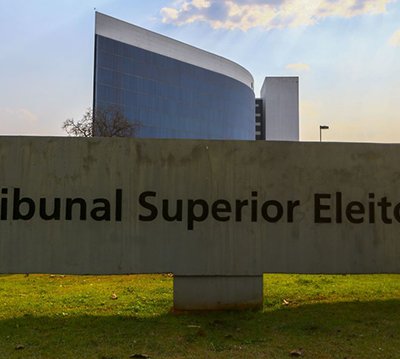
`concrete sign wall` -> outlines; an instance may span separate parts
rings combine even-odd
[[[48,138],[25,137],[0,137],[0,273],[49,273],[94,274],[173,272],[178,275],[258,275],[265,272],[332,273],[400,273],[400,145],[222,141]]]

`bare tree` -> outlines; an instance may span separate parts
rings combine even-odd
[[[139,128],[139,123],[129,121],[118,107],[113,106],[102,109],[96,109],[93,120],[93,136],[114,137],[134,137],[137,132]]]
[[[70,136],[87,137],[97,136],[102,137],[134,137],[140,125],[138,122],[130,122],[125,116],[119,108],[113,106],[103,109],[96,109],[94,112],[92,109],[88,109],[83,116],[81,120],[77,121],[73,119],[68,119],[64,122],[62,127]]]
[[[67,119],[63,124],[62,129],[67,132],[69,136],[86,137],[93,137],[93,113],[92,109],[87,109],[81,120],[77,121],[73,119]]]

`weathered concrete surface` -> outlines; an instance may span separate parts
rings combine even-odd
[[[174,309],[183,311],[188,310],[218,310],[222,309],[227,310],[260,309],[263,305],[263,275],[258,276],[174,276]]]
[[[400,145],[223,141],[48,138],[28,137],[0,137],[0,215],[8,218],[0,220],[0,273],[76,273],[80,274],[145,273],[171,272],[184,276],[213,275],[256,276],[264,272],[331,273],[400,273],[400,225],[392,213],[400,199]],[[374,207],[380,218],[373,223],[352,223],[342,213],[342,223],[335,223],[336,209],[321,211],[322,217],[333,217],[333,223],[315,223],[315,194],[331,194],[333,199],[321,201],[323,205],[334,205],[334,195],[341,192],[343,205],[350,201],[358,201],[368,208],[370,192],[374,194],[376,203],[384,197],[393,204],[386,208],[392,223],[382,221],[382,205]],[[68,198],[81,198],[87,201],[87,220],[79,220],[79,207],[73,210],[72,220],[66,220],[63,208],[59,220],[44,220],[37,214],[30,220],[13,220],[12,202],[16,187],[20,190],[20,197],[30,197],[37,205],[42,197],[48,201],[46,212],[51,213],[54,198],[60,198],[62,208]],[[188,199],[203,199],[210,204],[220,199],[230,201],[232,213],[223,212],[224,204],[216,206],[217,215],[227,221],[215,220],[210,213],[207,219],[193,224],[193,229],[189,231],[186,215]],[[183,199],[183,221],[166,221],[160,215],[163,198],[172,201]],[[272,224],[263,218],[260,207],[267,200],[279,201],[283,205],[284,213],[280,221]],[[97,221],[90,218],[94,199],[108,199],[112,208],[110,221]],[[155,191],[158,197],[146,200],[159,208],[158,217],[152,221],[140,221],[139,215],[147,217],[150,211],[139,204],[139,195],[146,191]],[[258,198],[257,220],[251,216],[250,205],[242,209],[242,220],[235,220],[235,200],[254,200]],[[122,189],[122,208],[121,221],[115,220],[116,189]],[[293,211],[293,218],[289,224],[286,210],[287,200],[301,202]],[[30,211],[25,203],[19,209],[25,216]],[[355,206],[351,215],[356,219],[360,217]],[[198,217],[202,209],[197,205],[194,212]],[[276,213],[271,206],[268,216],[274,217]],[[170,215],[174,215],[175,203],[170,210]]]

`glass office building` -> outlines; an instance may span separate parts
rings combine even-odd
[[[139,125],[136,137],[147,138],[233,139],[255,140],[255,98],[253,88],[253,78],[249,72],[237,64],[218,56],[155,33],[96,12],[94,95],[94,108],[105,108],[112,107],[120,109],[127,119]]]

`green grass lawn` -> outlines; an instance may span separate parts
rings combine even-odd
[[[337,358],[341,359],[378,358],[400,358],[400,275],[348,275],[344,276],[318,275],[264,275],[264,311],[224,312],[171,314],[173,277],[165,275],[97,276],[2,275],[0,279],[0,358],[86,358],[107,359],[128,358],[135,354],[146,354],[153,358],[290,358],[292,350],[302,350],[302,358]]]

